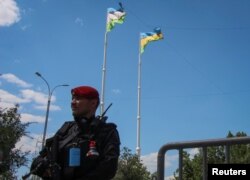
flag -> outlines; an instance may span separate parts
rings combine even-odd
[[[107,13],[107,20],[106,31],[108,32],[112,30],[114,28],[115,24],[122,24],[124,21],[126,13],[124,12],[123,8],[120,3],[120,8],[121,9],[117,10],[113,8],[108,8]]]
[[[157,41],[158,40],[163,39],[163,35],[160,28],[155,28],[153,32],[143,33],[140,34],[140,53],[142,54],[144,52],[145,48],[149,42],[153,41]]]

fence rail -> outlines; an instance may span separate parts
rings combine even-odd
[[[225,146],[225,149],[226,163],[230,163],[230,146],[238,144],[250,144],[250,136],[245,136],[247,137],[235,137],[229,138],[215,139],[196,141],[189,141],[183,142],[169,143],[162,146],[158,152],[157,163],[157,180],[164,180],[164,177],[165,155],[168,150],[178,150],[179,152],[179,180],[182,180],[182,176],[183,156],[183,149],[192,148],[202,148],[203,156],[203,180],[207,180],[207,147],[218,146]]]

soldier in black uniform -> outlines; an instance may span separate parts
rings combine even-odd
[[[46,148],[40,152],[40,154],[33,162],[31,168],[31,172],[45,179],[52,180],[56,179],[59,180],[107,180],[112,179],[115,175],[117,168],[120,149],[120,144],[119,135],[115,124],[105,122],[104,117],[94,115],[99,104],[99,94],[97,90],[88,86],[80,86],[71,90],[72,98],[71,106],[74,119],[74,121],[65,122],[64,124],[57,132],[54,136],[46,141]]]

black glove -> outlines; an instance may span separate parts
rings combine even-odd
[[[33,160],[30,170],[33,173],[31,174],[37,175],[41,177],[43,177],[44,172],[45,173],[49,166],[49,162],[48,161],[45,157],[43,158],[40,156],[39,156]]]

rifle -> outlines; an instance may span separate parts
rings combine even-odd
[[[51,149],[51,170],[52,176],[53,178],[51,179],[56,180],[60,180],[60,170],[61,168],[59,164],[57,164],[58,160],[58,156],[59,144],[58,138],[59,138],[57,134],[56,134],[53,139],[53,143]]]
[[[41,168],[48,169],[48,176],[53,180],[60,180],[60,167],[57,163],[57,159],[58,159],[57,155],[58,149],[58,137],[56,134],[55,136],[47,140],[46,141],[46,147],[39,153],[42,158],[42,159],[30,172],[23,176],[22,177],[23,180],[25,180],[31,176],[33,174],[37,174],[40,169],[41,171]],[[49,147],[50,145],[50,149]]]
[[[22,175],[22,180],[25,180],[29,178],[32,174],[36,173],[43,164],[44,163],[46,162],[42,162],[47,160],[42,160],[44,161],[39,162],[37,166],[32,170],[28,173],[23,176]]]
[[[48,161],[46,157],[47,155],[47,150],[48,152],[47,148],[43,148],[40,152],[41,153],[39,153],[41,157],[43,157],[42,161],[41,159],[40,162],[37,163],[36,167],[35,167],[28,173],[23,176],[22,177],[23,180],[25,180],[29,178],[32,174],[36,174],[41,167],[48,163]]]

